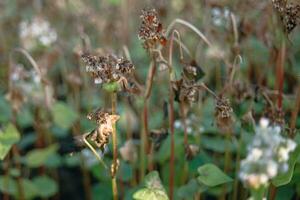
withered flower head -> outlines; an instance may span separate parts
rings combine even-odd
[[[230,103],[229,99],[221,96],[216,99],[215,110],[215,115],[218,127],[224,130],[227,130],[232,124],[232,118],[233,110],[230,104]]]
[[[190,160],[194,158],[199,152],[199,146],[198,146],[194,144],[188,144],[185,148],[185,154],[187,159]]]
[[[167,138],[168,134],[168,131],[165,129],[160,129],[158,130],[151,130],[150,133],[150,138],[154,145],[154,147],[157,151],[158,150],[163,140]]]
[[[98,109],[94,111],[89,113],[87,116],[88,119],[92,121],[94,121],[98,124],[101,124],[106,123],[106,119],[107,119],[109,114],[105,112],[104,111],[102,108],[98,108]]]
[[[285,32],[289,34],[296,26],[300,24],[300,6],[299,4],[295,5],[294,3],[289,3],[285,0],[272,0],[273,6],[276,9],[281,21],[282,21],[283,27]]]
[[[140,17],[142,21],[141,27],[140,27],[139,31],[138,36],[140,40],[143,40],[143,47],[148,50],[154,48],[159,43],[164,46],[166,43],[166,39],[163,35],[163,32],[162,25],[159,20],[158,17],[157,11],[154,9],[143,9]]]
[[[183,63],[185,64],[183,68],[183,74],[186,79],[190,80],[197,81],[203,77],[204,76],[204,72],[201,68],[196,62],[197,61],[193,60],[189,63]]]
[[[189,104],[196,102],[199,100],[199,87],[195,85],[194,86],[194,82],[188,81],[185,79],[180,79],[180,80],[172,82],[172,85],[175,96],[175,100],[179,102],[183,102]]]
[[[133,64],[129,61],[123,58],[119,58],[116,56],[111,54],[106,56],[95,56],[85,53],[87,54],[82,54],[82,59],[86,65],[86,71],[90,73],[93,78],[95,83],[98,84],[116,82],[123,81],[121,80],[127,79],[127,76],[132,72],[134,68]]]
[[[123,160],[133,163],[137,160],[138,155],[137,154],[137,148],[134,143],[133,140],[127,140],[124,145],[120,149],[120,153],[123,159]]]

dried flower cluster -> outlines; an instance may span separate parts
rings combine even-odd
[[[218,97],[217,99],[216,97],[215,112],[215,116],[217,124],[218,127],[225,130],[229,128],[232,124],[233,120],[232,118],[233,110],[230,104],[230,102],[228,98],[222,97]]]
[[[182,78],[178,81],[174,81],[172,85],[175,95],[175,100],[181,102],[183,102],[189,104],[196,102],[199,100],[199,95],[200,89],[199,85],[196,84],[198,80],[202,78],[204,74],[204,73],[200,67],[199,67],[195,61],[191,61],[190,63],[183,63],[185,64],[183,68]]]
[[[294,151],[296,147],[296,143],[290,139],[285,138],[280,135],[281,130],[279,126],[269,126],[269,120],[265,118],[261,119],[258,127],[256,127],[256,132],[254,138],[252,142],[248,147],[248,154],[246,158],[241,161],[241,167],[239,175],[240,179],[243,181],[245,185],[251,188],[256,189],[263,187],[268,185],[270,179],[276,177],[279,173],[283,173],[288,170],[288,166],[287,161],[289,160],[289,156],[290,152]]]
[[[295,5],[293,2],[289,3],[285,0],[272,0],[273,4],[273,6],[277,11],[283,24],[285,32],[290,33],[296,26],[300,24],[300,5]]]
[[[114,82],[127,81],[127,78],[129,74],[131,74],[134,68],[133,64],[129,61],[123,58],[118,58],[118,57],[114,55],[100,56],[95,56],[85,53],[87,54],[82,54],[82,58],[84,62],[86,65],[86,71],[90,73],[94,80],[95,84],[109,83]]]
[[[113,130],[113,126],[117,121],[120,117],[117,115],[112,115],[106,112],[105,112],[101,109],[97,109],[96,111],[89,114],[88,113],[87,119],[95,121],[98,125],[98,127],[89,134],[89,138],[93,141],[98,148],[103,149],[104,149],[107,144],[109,141],[109,136],[112,134]]]
[[[153,49],[159,43],[164,46],[166,43],[166,39],[163,34],[163,30],[162,25],[159,20],[158,17],[157,11],[154,9],[144,9],[142,10],[142,14],[140,17],[142,20],[142,24],[139,30],[138,36],[140,40],[143,40],[143,47],[146,49]]]

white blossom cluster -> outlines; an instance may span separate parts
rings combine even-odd
[[[23,44],[26,49],[28,49],[33,48],[37,43],[35,42],[37,42],[45,46],[49,46],[50,45],[57,40],[57,32],[53,29],[48,21],[40,17],[36,17],[31,20],[32,21],[25,20],[20,23],[19,28],[19,34]]]
[[[243,183],[248,187],[252,188],[257,189],[263,186],[267,186],[270,179],[276,177],[279,173],[283,173],[288,170],[288,166],[287,162],[289,159],[289,153],[295,150],[296,146],[296,143],[290,139],[284,137],[280,135],[281,130],[279,126],[269,126],[269,120],[265,118],[261,118],[259,126],[257,126],[255,132],[256,132],[252,142],[248,147],[248,154],[246,158],[241,161],[241,166],[239,176]]]

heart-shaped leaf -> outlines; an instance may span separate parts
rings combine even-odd
[[[201,183],[202,183],[207,186],[212,187],[233,181],[231,180],[233,179],[228,176],[215,165],[213,164],[206,164],[202,166],[201,165],[198,169],[198,173],[201,175],[198,177],[198,181]]]
[[[54,121],[54,123],[58,126],[63,129],[69,129],[78,118],[78,113],[75,112],[70,106],[63,102],[58,102],[54,104],[51,111]]]
[[[167,200],[169,199],[163,186],[159,177],[159,175],[157,171],[152,171],[146,176],[144,181],[146,187],[141,189],[134,193],[133,198],[137,200]]]
[[[3,160],[9,151],[13,144],[17,143],[20,139],[20,134],[16,128],[13,124],[8,124],[4,129],[2,132],[0,129],[0,160]]]
[[[38,167],[44,164],[50,156],[56,152],[58,148],[58,146],[59,145],[55,144],[43,149],[36,149],[29,152],[26,156],[25,161],[27,165],[27,166],[32,167]]]

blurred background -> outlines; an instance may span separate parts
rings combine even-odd
[[[94,129],[96,125],[85,118],[87,114],[99,107],[111,107],[110,95],[93,82],[85,71],[85,67],[80,58],[80,53],[87,49],[97,52],[113,52],[120,55],[129,55],[135,67],[135,77],[140,84],[144,86],[150,61],[150,57],[138,38],[141,10],[145,8],[156,8],[165,30],[174,19],[180,18],[189,22],[199,29],[212,43],[214,47],[208,48],[198,36],[189,29],[179,24],[175,25],[181,36],[182,41],[190,51],[190,55],[184,55],[187,61],[196,60],[206,74],[203,80],[217,94],[221,91],[226,80],[227,63],[222,60],[220,56],[232,64],[237,54],[241,55],[242,61],[236,73],[235,80],[240,83],[239,94],[248,89],[254,94],[258,85],[267,89],[270,94],[278,89],[276,78],[276,71],[283,34],[278,19],[270,1],[234,0],[82,0],[0,0],[0,105],[1,151],[0,173],[0,199],[20,199],[20,190],[24,199],[111,199],[111,188],[110,175],[100,167],[93,155],[86,149],[74,142],[74,138]],[[180,116],[176,111],[176,163],[175,192],[176,199],[192,199],[195,192],[192,187],[187,187],[188,180],[196,176],[198,166],[204,163],[213,162],[223,167],[226,149],[230,149],[232,164],[227,170],[230,175],[235,176],[235,161],[239,145],[247,143],[247,138],[251,131],[247,130],[248,135],[245,140],[240,141],[236,139],[226,140],[214,121],[214,98],[200,93],[200,102],[192,105],[188,117],[189,141],[200,148],[200,153],[188,163],[189,172],[187,178],[179,176],[184,164],[183,130],[180,125]],[[119,93],[117,113],[121,116],[118,126],[119,147],[121,152],[121,166],[118,175],[118,182],[121,199],[132,199],[132,195],[140,186],[139,175],[139,140],[142,127],[142,114],[143,100],[142,96]],[[300,79],[300,31],[297,27],[288,37],[284,64],[283,107],[283,118],[288,125],[296,102],[296,92]],[[167,124],[163,110],[165,103],[168,99],[168,86],[165,73],[158,73],[154,83],[149,109],[149,129],[161,129]],[[233,131],[238,134],[243,129],[240,120],[251,109],[255,121],[268,113],[268,102],[259,94],[256,101],[244,99],[236,94],[232,104],[236,120]],[[167,138],[156,152],[154,159],[164,185],[168,191],[169,171],[169,138]],[[300,198],[300,169],[298,163],[292,182],[278,190],[278,199]],[[216,199],[223,192],[223,188],[213,188],[205,192],[204,199]],[[175,50],[174,55],[174,64],[178,72],[180,68],[179,51]],[[104,158],[108,163],[111,159],[111,145],[109,145]],[[233,34],[232,13],[235,18],[238,38]],[[240,194],[246,196],[241,183],[237,183]],[[225,190],[230,200],[233,185]],[[300,128],[300,117],[296,117],[296,128]],[[125,145],[128,140],[133,141],[132,145]],[[242,158],[245,153],[245,148],[241,152]],[[167,55],[167,50],[163,50],[163,54]],[[128,153],[135,156],[128,158]]]

